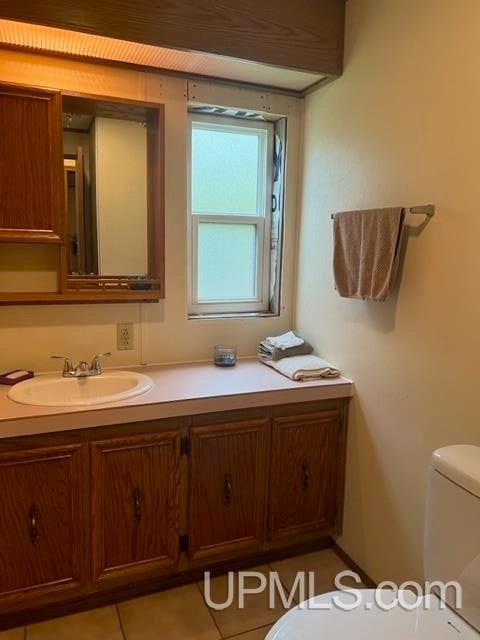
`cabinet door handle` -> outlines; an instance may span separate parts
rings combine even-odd
[[[227,473],[225,473],[224,478],[224,500],[225,504],[229,504],[231,503],[232,495],[232,481],[231,474]]]
[[[141,519],[141,502],[140,489],[138,488],[134,488],[132,493],[134,510],[133,515],[133,520],[138,523]]]
[[[30,526],[30,537],[31,543],[35,545],[39,543],[38,522],[39,512],[36,506],[33,504],[29,510],[28,515]]]
[[[302,464],[302,490],[305,491],[308,489],[310,480],[309,467],[308,463],[305,459]]]

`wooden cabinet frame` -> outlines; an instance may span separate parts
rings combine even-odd
[[[178,559],[179,513],[179,500],[180,490],[179,483],[180,437],[177,430],[144,435],[120,437],[91,443],[92,507],[92,576],[94,581],[100,583],[117,579],[128,578],[151,571],[161,572],[176,565]],[[116,565],[111,567],[107,566],[104,554],[105,545],[109,534],[106,527],[105,501],[105,489],[108,478],[109,468],[106,462],[108,458],[126,454],[157,449],[163,447],[167,450],[168,462],[168,486],[163,488],[166,494],[167,508],[166,522],[163,523],[167,530],[166,546],[162,554]],[[133,529],[151,525],[144,522],[145,514],[142,515],[143,498],[140,494],[134,502],[135,497],[132,493],[132,516],[134,520]],[[143,475],[141,469],[116,466],[123,470],[123,476],[128,473]],[[124,547],[128,548],[128,543],[125,539],[126,532],[120,529],[116,534]],[[152,529],[158,533],[156,523],[152,523]],[[133,491],[143,492],[143,488],[137,489],[132,487]],[[159,470],[147,469],[152,474]],[[119,496],[119,500],[123,500],[125,496]]]
[[[69,92],[0,83],[0,100],[3,93],[10,95],[48,101],[49,107],[47,135],[50,141],[49,156],[41,161],[48,162],[51,169],[51,197],[54,207],[51,215],[55,221],[54,228],[16,229],[2,227],[2,214],[0,202],[0,247],[2,242],[43,243],[54,244],[58,249],[58,292],[0,293],[0,305],[39,304],[63,304],[129,302],[156,302],[165,297],[165,110],[163,104],[97,95]],[[126,276],[93,275],[72,275],[68,273],[67,234],[67,218],[65,197],[62,132],[62,107],[64,103],[83,112],[97,115],[131,113],[144,118],[147,124],[147,186],[148,278],[140,280]]]
[[[65,464],[65,470],[63,491],[70,492],[70,513],[59,513],[57,523],[46,522],[42,512],[43,501],[50,503],[49,514],[57,518],[54,497],[49,495],[48,483],[39,482],[36,491],[40,496],[39,502],[33,501],[30,510],[35,509],[35,513],[25,512],[25,518],[20,530],[15,531],[15,537],[27,537],[29,527],[31,540],[26,547],[43,557],[50,557],[50,565],[55,565],[53,558],[58,551],[49,537],[45,541],[44,534],[47,524],[51,534],[59,522],[68,527],[68,532],[60,529],[55,533],[58,546],[65,542],[61,536],[68,534],[71,547],[71,556],[65,560],[71,565],[71,575],[65,575],[6,593],[1,594],[0,599],[3,607],[13,606],[17,607],[35,600],[40,604],[53,599],[63,598],[82,593],[88,574],[88,567],[85,561],[88,547],[86,536],[88,517],[88,481],[88,467],[86,449],[80,444],[60,444],[25,450],[0,452],[0,471],[18,468],[17,475],[21,476],[23,471],[28,475],[29,469],[50,464]],[[7,498],[6,491],[10,502],[9,510],[22,507],[14,502],[14,495],[23,496],[21,483],[15,486],[2,486],[3,497],[0,501],[0,506]],[[3,512],[0,527],[1,536],[7,538],[14,523],[5,517]],[[37,569],[24,561],[22,571],[27,579],[31,579]],[[47,477],[37,470],[29,472],[39,480],[49,481]],[[7,547],[2,548],[2,554],[8,554],[12,551]],[[33,539],[33,526],[35,530],[35,539]]]
[[[345,466],[346,431],[349,398],[282,406],[255,408],[50,434],[0,440],[0,473],[3,464],[20,464],[39,459],[54,459],[60,455],[72,457],[71,483],[75,486],[75,504],[83,510],[75,528],[75,580],[46,586],[41,584],[24,592],[14,591],[0,595],[0,628],[17,626],[46,617],[60,615],[156,591],[163,588],[201,579],[205,570],[220,572],[254,565],[332,545],[331,536],[341,531]],[[333,515],[313,527],[304,520],[284,534],[273,536],[271,513],[277,508],[275,474],[289,476],[288,468],[282,468],[282,456],[278,457],[274,431],[290,425],[294,428],[332,426],[327,451],[317,458],[332,457],[328,473],[329,504],[336,503]],[[143,522],[153,522],[154,505],[162,504],[163,524],[156,522],[147,530],[133,527],[130,520],[135,514],[135,500],[130,488],[132,479],[141,492]],[[232,498],[226,507],[219,502],[217,490],[223,479],[224,467],[232,477]],[[109,550],[112,560],[105,562],[102,543],[109,535],[120,552]],[[104,514],[106,477],[110,486],[124,486],[111,491],[112,509]],[[159,503],[150,485],[167,493]],[[209,532],[219,524],[223,530],[209,542]],[[242,488],[241,483],[253,470],[255,477]],[[226,521],[229,509],[241,510],[231,514],[233,526]],[[222,516],[211,511],[219,507],[225,511]],[[11,499],[15,498],[15,485],[9,488]],[[204,518],[209,519],[206,527],[197,523]],[[199,542],[198,531],[208,532]],[[162,535],[162,544],[157,543],[157,531]],[[203,490],[198,483],[199,477],[204,479]],[[201,443],[208,444],[201,455]],[[130,525],[119,531],[122,522]],[[111,455],[109,466],[103,463]],[[201,465],[204,472],[196,473]],[[207,491],[207,497],[198,494]]]
[[[303,414],[277,417],[273,418],[270,483],[269,525],[268,532],[269,540],[274,542],[291,539],[298,535],[315,536],[322,532],[340,533],[343,496],[343,465],[345,442],[345,433],[340,411],[323,411]],[[314,512],[302,513],[302,502],[312,496],[312,489],[318,502]],[[283,521],[288,510],[294,521],[287,523]],[[295,439],[304,441],[298,447],[285,447],[294,443]],[[297,460],[294,450],[303,450],[303,455]],[[289,498],[288,505],[282,504],[282,499],[287,494]],[[297,432],[294,436],[289,438],[289,432]],[[316,441],[312,443],[312,434]]]
[[[43,189],[44,200],[41,204],[49,209],[44,212],[47,218],[42,225],[34,224],[35,217],[35,208],[40,204],[26,194],[24,203],[17,200],[12,211],[6,211],[6,218],[11,220],[10,224],[4,224],[0,202],[0,243],[37,243],[62,245],[65,237],[65,212],[63,190],[63,161],[61,120],[62,114],[62,100],[60,91],[35,87],[0,83],[0,100],[17,100],[16,104],[6,105],[6,111],[1,113],[15,122],[19,123],[33,117],[33,113],[28,116],[24,111],[29,103],[32,108],[46,106],[47,110],[46,118],[47,122],[46,129],[41,132],[45,137],[44,144],[48,141],[47,156],[36,161],[37,170],[42,168],[38,165],[46,162],[50,169],[49,173],[43,166],[43,173],[49,174]],[[14,148],[5,147],[6,156],[0,155],[0,165],[6,164],[0,170],[4,180],[8,179],[6,190],[22,192],[24,181],[34,181],[40,179],[38,175],[25,175],[23,170],[14,175],[9,174],[8,167],[15,158]],[[33,142],[27,138],[22,146],[22,154],[28,146],[31,150],[28,156],[36,157]],[[31,119],[32,130],[39,129],[41,113],[38,112],[36,121]],[[15,162],[14,170],[18,168]],[[6,121],[5,127],[10,123]]]
[[[234,555],[248,551],[260,550],[265,540],[265,508],[268,486],[268,456],[270,433],[270,420],[261,418],[256,419],[193,427],[190,432],[189,458],[190,456],[188,527],[188,554],[190,559],[197,560],[213,556]],[[228,504],[217,501],[215,512],[210,509],[213,518],[218,518],[211,525],[211,529],[221,531],[225,525],[224,518],[229,519],[228,509],[235,508],[238,497],[243,498],[242,511],[246,511],[246,503],[250,502],[252,507],[248,514],[242,513],[244,519],[247,514],[252,518],[251,528],[247,535],[231,537],[218,542],[202,543],[199,533],[202,516],[201,505],[203,500],[207,501],[214,494],[222,492],[222,480],[225,485],[223,491],[232,494],[225,499]],[[207,445],[205,449],[207,452],[209,442],[217,446],[217,455],[228,458],[236,457],[235,461],[230,460],[230,466],[221,471],[218,477],[209,478],[207,487],[200,485],[202,468],[206,461],[202,460],[203,445]],[[222,456],[229,453],[222,444],[222,440],[230,441],[234,445],[236,439],[240,440],[249,436],[254,440],[252,460],[247,460],[244,456],[238,455]],[[245,489],[240,483],[247,480],[253,483],[253,495],[246,496]],[[211,475],[211,469],[204,470],[206,475]],[[241,467],[251,463],[251,467]],[[212,483],[220,485],[214,487]]]

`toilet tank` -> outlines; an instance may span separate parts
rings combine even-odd
[[[424,574],[427,582],[441,581],[443,584],[454,580],[462,586],[462,608],[455,607],[455,591],[449,587],[446,591],[446,602],[474,627],[480,631],[480,447],[469,445],[456,445],[439,449],[434,452],[429,472],[424,547]]]

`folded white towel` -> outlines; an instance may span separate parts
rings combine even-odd
[[[290,348],[302,345],[304,342],[304,340],[293,333],[293,331],[289,331],[279,336],[273,337],[267,337],[266,340],[267,343],[283,351]]]
[[[301,356],[294,356],[276,361],[259,356],[260,361],[273,368],[280,373],[293,380],[300,381],[317,379],[322,378],[334,378],[340,375],[340,371],[326,361],[314,355],[305,355]]]

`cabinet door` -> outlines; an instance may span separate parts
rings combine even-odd
[[[57,592],[70,591],[80,587],[84,581],[85,535],[84,515],[86,504],[86,458],[80,444],[47,448],[29,451],[17,451],[0,454],[0,575],[0,600],[11,603],[39,597],[43,594],[51,596]]]
[[[92,474],[93,570],[94,578],[98,581],[127,577],[152,570],[164,570],[176,564],[179,544],[178,518],[179,506],[179,435],[176,430],[157,434],[127,437],[92,443]]]
[[[269,421],[262,419],[235,423],[227,423],[192,428],[191,433],[190,467],[189,554],[192,559],[221,554],[248,551],[262,548],[264,540],[266,484],[268,475],[267,446],[269,431]]]
[[[336,527],[337,509],[343,488],[344,458],[344,438],[340,413],[336,411],[326,411],[304,415],[275,418],[273,422],[270,497],[269,538],[278,539],[305,534],[333,533]]]
[[[65,213],[63,182],[62,114],[61,92],[34,89],[10,85],[0,84],[0,241],[21,242],[61,242],[64,235]]]

